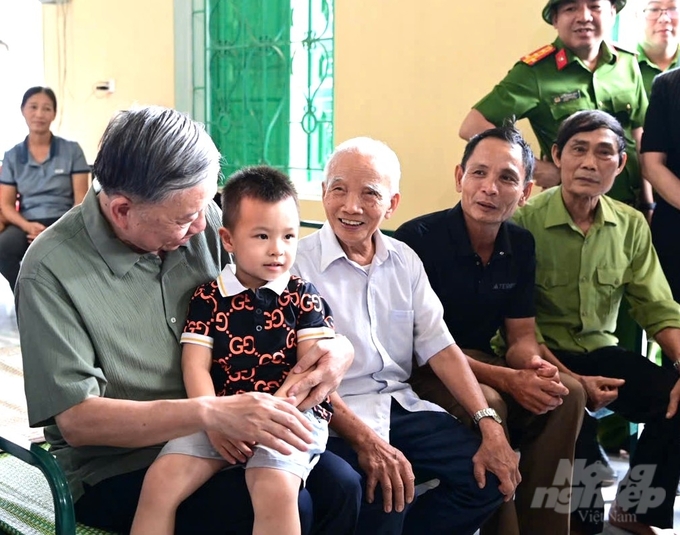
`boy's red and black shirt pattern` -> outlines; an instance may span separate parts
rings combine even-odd
[[[332,313],[330,307],[312,284],[296,276],[290,276],[288,283],[280,294],[266,286],[255,290],[245,289],[234,295],[225,295],[224,287],[220,288],[219,279],[202,285],[197,288],[191,300],[181,342],[203,345],[212,350],[211,375],[216,394],[220,396],[252,392],[275,393],[297,362],[297,345],[299,340],[334,337]],[[313,410],[324,419],[329,420],[332,410],[327,400]]]

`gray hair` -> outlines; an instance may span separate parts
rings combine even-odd
[[[382,175],[389,179],[391,196],[399,192],[399,184],[401,176],[401,170],[399,161],[395,152],[386,143],[367,137],[358,137],[347,140],[338,145],[327,161],[324,171],[324,185],[328,186],[329,179],[331,179],[337,159],[342,155],[347,154],[356,154],[368,157],[372,159],[374,168]]]
[[[220,172],[220,153],[203,126],[186,115],[175,110],[158,106],[151,106],[119,112],[109,123],[103,135],[92,172],[107,195],[123,194],[138,202],[155,203],[161,202],[174,192],[193,187],[207,179],[218,180]]]

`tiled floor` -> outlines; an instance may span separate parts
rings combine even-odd
[[[0,347],[4,347],[18,345],[19,341],[13,302],[13,296],[6,281],[0,275]],[[619,478],[624,476],[628,468],[628,461],[624,458],[620,458],[613,457],[612,462],[614,467],[617,471]],[[603,496],[606,503],[607,510],[615,496],[616,490],[616,485],[603,489]],[[675,520],[674,524],[677,529],[680,529],[680,496],[675,501]],[[623,532],[616,532],[618,533],[611,532],[611,535],[618,535]]]

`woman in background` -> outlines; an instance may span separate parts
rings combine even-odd
[[[56,116],[57,105],[55,93],[49,88],[37,86],[27,90],[22,99],[21,110],[29,129],[29,134],[23,141],[5,153],[0,174],[0,211],[5,222],[5,229],[0,231],[0,272],[8,281],[13,292],[22,258],[30,243],[47,227],[52,224],[74,206],[81,202],[89,186],[89,167],[79,144],[51,134],[50,127]],[[21,200],[17,211],[17,194]]]

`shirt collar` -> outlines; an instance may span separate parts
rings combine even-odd
[[[600,49],[600,60],[604,63],[615,64],[619,53],[605,41],[602,41]],[[558,51],[564,49],[566,53],[568,62],[566,63],[571,63],[575,61],[580,61],[578,57],[574,54],[572,50],[565,46],[564,41],[563,43],[559,37],[552,43]]]
[[[319,237],[321,248],[321,256],[319,268],[320,272],[324,272],[333,262],[341,258],[350,261],[340,244],[327,220],[319,231]],[[375,255],[372,263],[380,264],[387,260],[390,253],[398,254],[397,250],[391,242],[377,229],[373,236],[376,247]]]
[[[555,190],[548,202],[547,213],[545,221],[545,228],[563,225],[573,225],[573,220],[564,203],[562,196],[562,187],[561,185],[553,189]],[[609,198],[602,194],[599,200],[593,223],[594,228],[606,224],[616,225],[615,208]]]
[[[100,209],[98,197],[98,188],[93,184],[86,194],[82,204],[82,212],[86,230],[94,246],[114,274],[118,277],[122,277],[129,272],[139,259],[140,255],[124,244],[115,234]]]
[[[448,225],[452,239],[456,243],[457,251],[461,256],[475,256],[476,254],[472,247],[466,225],[461,203],[460,202],[450,210],[448,216]],[[512,250],[509,234],[506,222],[502,222],[494,244],[493,256],[511,254]]]
[[[224,297],[234,296],[250,290],[242,285],[236,277],[234,272],[235,268],[235,264],[227,264],[223,269],[217,278],[217,283],[220,294]],[[287,286],[290,279],[290,273],[286,272],[275,279],[266,283],[260,288],[267,288],[273,291],[279,296],[283,293]]]
[[[647,55],[643,47],[639,43],[637,46],[637,51],[638,63],[647,63],[648,65],[661,72],[661,70]],[[680,44],[675,54],[674,59],[667,69],[669,70],[677,66],[678,62],[680,58]]]
[[[19,163],[24,164],[28,164],[29,160],[28,139],[27,135],[23,142],[20,146],[18,152],[18,157]],[[58,155],[58,145],[59,145],[57,136],[51,135],[50,146],[50,151],[48,159],[51,159]]]

